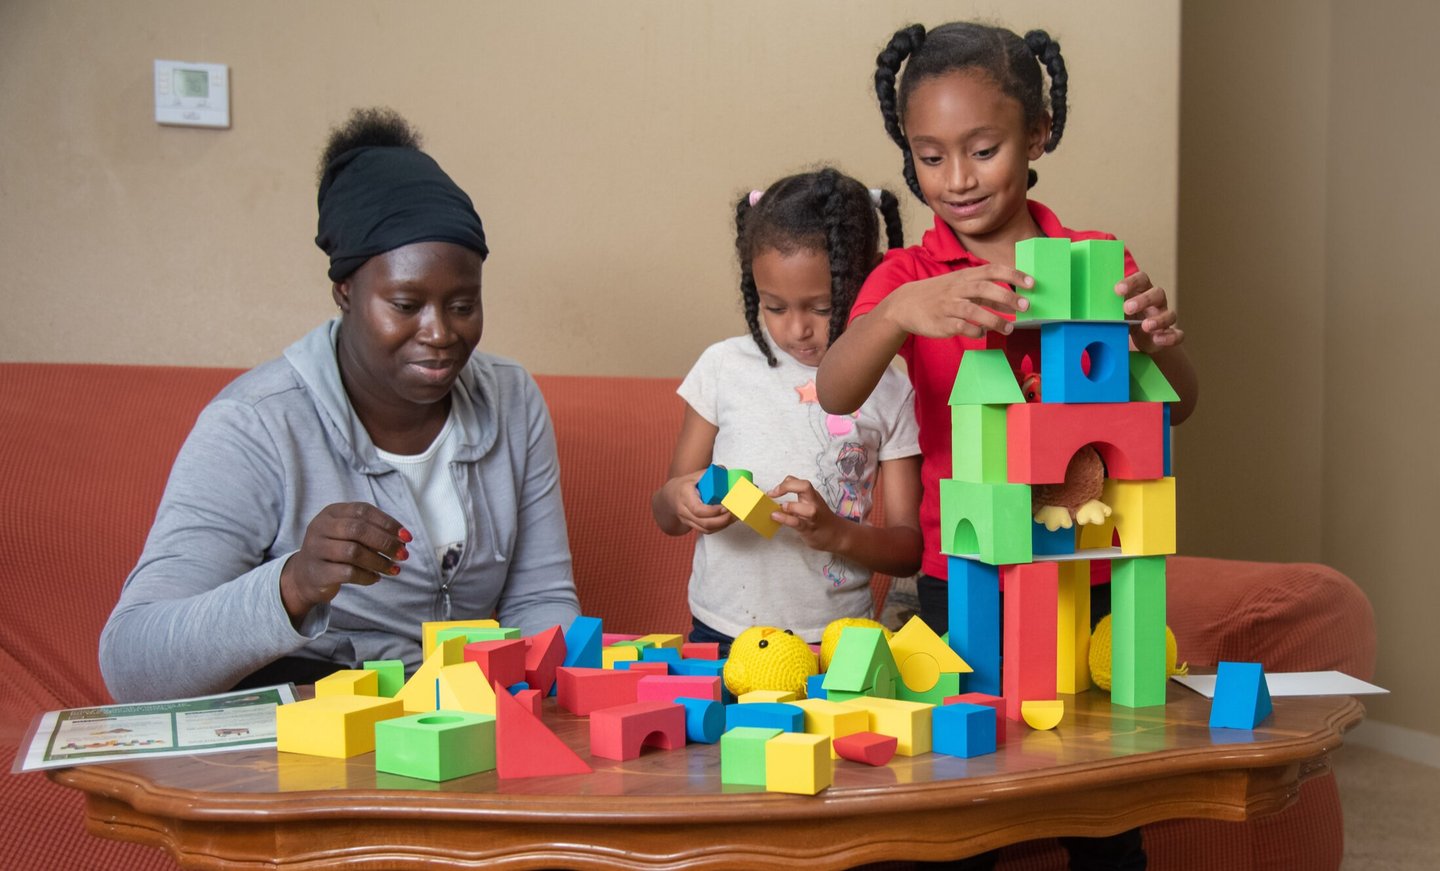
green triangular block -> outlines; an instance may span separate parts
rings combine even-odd
[[[880,629],[854,626],[843,629],[822,684],[829,699],[842,700],[837,694],[850,693],[895,699],[898,670],[888,643]]]
[[[969,350],[963,354],[949,400],[949,405],[1006,405],[1024,403],[1024,397],[1002,349]]]
[[[1130,352],[1130,402],[1178,402],[1180,398],[1152,358],[1143,352],[1134,351]]]

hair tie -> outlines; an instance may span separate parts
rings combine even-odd
[[[874,188],[870,188],[868,192],[873,205],[878,209],[881,205],[884,191],[882,189]]]
[[[756,206],[763,195],[763,191],[759,190],[752,190],[749,194],[748,198],[749,204],[752,207]]]

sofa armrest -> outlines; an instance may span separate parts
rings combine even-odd
[[[1337,670],[1364,680],[1373,677],[1377,641],[1373,611],[1367,597],[1351,579],[1335,569],[1311,563],[1270,563],[1174,556],[1167,561],[1167,621],[1176,635],[1180,661],[1210,667],[1221,661],[1261,662],[1268,672]]]

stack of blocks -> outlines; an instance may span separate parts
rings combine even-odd
[[[1130,351],[1121,298],[1113,290],[1124,274],[1124,246],[1120,241],[1037,238],[1016,245],[1016,267],[1035,279],[1029,309],[1016,315],[1016,327],[1009,337],[992,335],[992,348],[965,352],[951,393],[953,476],[940,482],[942,551],[949,557],[950,644],[973,669],[966,682],[972,692],[1002,696],[1009,719],[1020,719],[1024,702],[1055,701],[1059,693],[1078,693],[1088,688],[1089,591],[1091,559],[1112,559],[1112,703],[1127,707],[1164,705],[1166,685],[1165,638],[1165,557],[1175,550],[1175,483],[1170,471],[1169,405],[1179,398],[1149,356]],[[1031,486],[1063,483],[1071,459],[1086,446],[1094,446],[1106,468],[1101,500],[1113,510],[1106,522],[1051,531],[1033,519]],[[1041,402],[1027,403],[1018,385],[1028,368],[1039,373]],[[1001,668],[999,591],[1005,589],[1003,675]],[[1036,717],[1048,721],[1054,709],[1034,709]]]

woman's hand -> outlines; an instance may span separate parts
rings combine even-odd
[[[987,264],[908,283],[898,288],[875,309],[876,314],[881,311],[900,329],[907,333],[932,338],[960,336],[979,338],[988,330],[1009,334],[1014,325],[1000,313],[1011,314],[1028,309],[1030,302],[1003,284],[1021,288],[1033,288],[1033,278],[1015,269],[997,264]]]
[[[1176,326],[1177,315],[1169,306],[1166,291],[1153,285],[1147,274],[1143,272],[1135,272],[1116,285],[1115,292],[1124,298],[1124,312],[1127,319],[1140,319],[1141,323],[1131,327],[1131,339],[1137,350],[1153,355],[1157,349],[1179,346],[1184,340],[1184,332]]]
[[[795,530],[807,546],[816,550],[837,553],[845,552],[845,535],[856,525],[835,515],[823,498],[809,481],[792,476],[788,476],[766,494],[775,499],[787,494],[795,495],[796,499],[781,503],[780,510],[772,513],[772,519]]]
[[[372,585],[385,576],[399,574],[399,563],[408,558],[406,547],[412,536],[400,523],[370,503],[333,503],[319,512],[308,525],[301,547],[285,564],[280,574],[280,591],[285,608],[297,626],[314,606],[333,600],[343,584]]]
[[[662,487],[662,497],[675,517],[685,526],[706,535],[717,532],[731,525],[737,518],[721,505],[707,505],[700,498],[697,485],[705,470],[701,470],[671,478]]]

